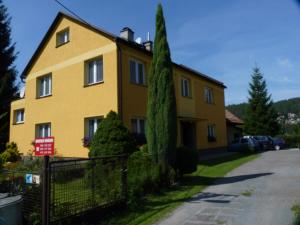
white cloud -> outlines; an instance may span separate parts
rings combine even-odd
[[[278,65],[284,68],[290,69],[293,68],[294,65],[293,64],[290,59],[286,58],[280,58],[282,59],[278,59]]]

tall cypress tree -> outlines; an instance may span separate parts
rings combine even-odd
[[[252,78],[252,82],[250,83],[249,96],[249,102],[246,114],[245,123],[245,130],[246,134],[253,135],[276,135],[280,131],[279,124],[277,120],[277,114],[273,106],[273,103],[271,99],[271,95],[268,94],[267,86],[262,74],[259,68],[255,67],[253,70]]]
[[[0,0],[0,62],[0,114],[3,115],[0,119],[0,153],[5,147],[5,145],[8,140],[9,136],[10,105],[11,101],[15,98],[17,90],[15,83],[16,78],[17,74],[14,64],[16,58],[15,47],[15,43],[11,43],[11,30],[10,25],[11,17],[9,17],[7,10],[2,1]]]
[[[172,70],[172,63],[167,38],[165,23],[162,6],[160,3],[157,8],[156,21],[156,29],[152,62],[150,72],[148,84],[148,96],[147,119],[147,137],[148,149],[155,163],[158,163],[161,167],[163,175],[167,172],[167,166],[173,163],[175,156],[177,130],[176,111],[176,103],[173,79]]]

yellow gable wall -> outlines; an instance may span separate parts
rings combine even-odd
[[[197,143],[197,148],[203,149],[223,147],[227,145],[227,141],[224,98],[224,89],[217,85],[182,69],[176,66],[173,67],[174,81],[177,103],[177,112],[179,117],[190,118],[196,121]],[[151,63],[151,56],[122,44],[122,91],[123,119],[125,124],[131,129],[131,119],[137,117],[146,118],[147,94],[147,86],[143,86],[130,83],[130,77],[129,60],[133,58],[138,60],[144,63],[146,68],[146,76],[148,76]],[[189,79],[191,86],[191,97],[182,97],[181,92],[181,78],[183,77]],[[217,141],[215,142],[207,142],[207,128],[208,124],[215,124]],[[204,87],[209,87],[213,89],[214,97],[214,104],[206,104],[204,96]],[[177,144],[181,145],[181,135],[179,130]],[[178,128],[180,128],[180,123],[178,120]]]
[[[35,124],[51,122],[51,130],[52,134],[55,138],[55,146],[58,154],[67,157],[86,157],[89,151],[82,146],[82,139],[85,135],[84,118],[96,116],[104,116],[111,110],[117,111],[117,55],[116,44],[112,41],[104,37],[69,20],[64,18],[60,22],[31,69],[26,79],[26,100],[22,103],[25,107],[25,123],[22,125],[11,125],[10,140],[17,142],[22,153],[26,154],[29,149],[32,149],[31,142],[35,137]],[[84,87],[84,81],[85,61],[98,56],[103,56],[103,70],[104,82],[93,86]],[[52,72],[52,96],[37,99],[37,77],[48,74]],[[68,27],[70,31],[70,42],[56,48],[56,32]],[[12,104],[12,112],[21,105],[18,100]]]

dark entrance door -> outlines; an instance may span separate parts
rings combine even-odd
[[[196,129],[195,122],[183,121],[181,122],[181,126],[182,144],[183,146],[191,148],[196,148]]]

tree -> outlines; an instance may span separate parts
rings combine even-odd
[[[8,142],[9,134],[10,109],[10,104],[12,100],[16,97],[17,88],[15,84],[17,73],[14,64],[16,58],[15,47],[15,43],[11,43],[11,31],[10,24],[11,18],[8,14],[7,9],[2,2],[2,0],[0,0],[0,62],[0,114],[6,114],[0,118],[0,152],[4,150],[6,142]]]
[[[135,142],[133,137],[129,131],[123,124],[116,112],[110,111],[105,118],[101,121],[97,130],[92,140],[90,148],[89,157],[105,156],[112,155],[127,154],[131,153],[136,149]]]
[[[253,68],[252,81],[250,84],[248,104],[246,113],[245,124],[245,132],[250,135],[276,135],[280,130],[279,124],[277,120],[277,113],[273,106],[273,102],[271,99],[271,95],[268,94],[266,83],[260,70],[258,67]]]
[[[168,165],[173,164],[175,158],[176,138],[177,132],[176,107],[176,103],[173,79],[172,70],[172,63],[167,38],[165,23],[163,13],[162,5],[160,3],[157,8],[156,21],[156,31],[154,45],[153,56],[148,83],[148,95],[147,118],[147,144],[150,155],[151,154],[153,161],[161,166],[162,173],[166,174]]]

